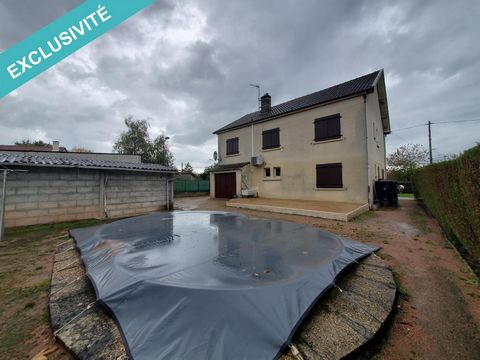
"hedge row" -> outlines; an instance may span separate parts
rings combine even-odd
[[[448,238],[459,241],[474,258],[480,261],[480,145],[466,151],[463,155],[456,159],[427,166],[416,171],[413,178],[417,197],[422,199],[428,209],[439,222]]]

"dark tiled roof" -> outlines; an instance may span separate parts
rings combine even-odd
[[[247,162],[241,162],[243,163],[226,164],[218,165],[214,167],[211,171],[212,172],[226,171],[233,170],[241,169],[243,167],[251,163]]]
[[[267,119],[312,106],[332,101],[373,90],[376,79],[383,70],[379,70],[374,72],[346,82],[294,99],[271,107],[271,111],[265,114],[263,114],[259,111],[248,114],[229,124],[215,131],[214,134],[220,133],[225,131],[244,126]]]
[[[0,152],[0,165],[9,166],[24,166],[28,167],[32,166],[43,167],[52,167],[75,168],[93,169],[116,170],[143,172],[170,172],[172,173],[178,171],[174,168],[157,164],[143,163],[124,162],[96,159],[92,154],[92,158],[79,158],[65,156],[49,156],[49,153],[41,154],[19,153],[4,153]]]

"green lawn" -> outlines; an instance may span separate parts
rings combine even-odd
[[[414,194],[410,193],[398,193],[398,197],[401,198],[414,198]]]
[[[30,353],[34,348],[44,346],[52,341],[49,322],[48,301],[53,257],[56,246],[68,239],[67,229],[97,225],[105,222],[98,220],[85,220],[58,224],[31,226],[6,230],[6,238],[1,242],[0,251],[0,359],[27,359],[31,357]],[[65,359],[70,357],[58,351],[47,358],[49,359]]]

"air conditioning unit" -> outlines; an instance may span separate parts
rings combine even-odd
[[[256,166],[262,166],[264,164],[264,160],[262,156],[260,155],[256,156],[251,157],[251,165]]]

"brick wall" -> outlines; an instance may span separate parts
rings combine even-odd
[[[103,217],[103,203],[106,202],[106,214],[111,218],[135,215],[155,211],[166,209],[166,176],[158,174],[132,173],[122,172],[106,172],[102,173],[98,170],[89,170],[53,168],[29,168],[29,173],[10,173],[7,181],[5,227],[10,227],[60,222],[83,219]],[[105,184],[102,190],[102,179]]]

